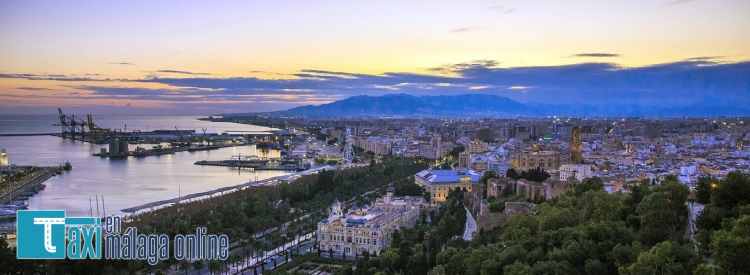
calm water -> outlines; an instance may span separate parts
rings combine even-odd
[[[9,155],[1,162],[22,165],[58,166],[68,160],[73,165],[73,169],[46,181],[47,188],[30,199],[30,209],[65,209],[68,216],[89,216],[89,199],[95,200],[97,195],[104,197],[107,214],[121,214],[121,209],[159,200],[177,197],[180,192],[184,195],[286,174],[282,171],[231,170],[225,167],[196,166],[192,163],[201,160],[215,160],[228,159],[239,154],[278,157],[279,151],[258,150],[253,146],[232,147],[209,151],[191,152],[179,152],[170,155],[152,156],[111,160],[92,156],[106,146],[72,141],[50,136],[34,136],[30,137],[0,137],[0,148],[5,148]],[[120,116],[116,117],[96,116],[95,121],[102,127],[123,128],[126,123],[129,132],[132,127],[146,131],[147,124],[150,129],[174,129],[175,125],[180,129],[207,128],[207,132],[242,131],[268,131],[273,129],[258,126],[229,123],[218,123],[198,121],[191,117],[164,117]],[[0,116],[0,133],[46,133],[59,131],[59,127],[50,126],[60,120],[54,116]],[[92,207],[96,213],[96,203]]]

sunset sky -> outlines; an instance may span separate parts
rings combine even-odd
[[[401,93],[418,95],[476,93],[499,94],[524,103],[556,101],[555,95],[581,96],[580,88],[602,94],[644,88],[634,102],[645,96],[644,104],[656,103],[660,98],[649,98],[650,92],[685,91],[688,95],[670,104],[689,105],[719,98],[718,92],[730,95],[723,104],[750,105],[750,74],[750,1],[745,0],[503,1],[396,1],[0,1],[0,114],[54,113],[59,106],[75,112],[103,113],[206,114],[281,110],[296,106],[325,103],[355,95]],[[660,75],[640,84],[625,80],[644,76]],[[572,83],[567,79],[594,79],[592,83]],[[696,83],[704,85],[698,88],[684,87]]]

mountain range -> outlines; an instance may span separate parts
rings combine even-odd
[[[283,111],[271,112],[267,114],[282,115],[323,117],[380,116],[436,116],[459,117],[523,117],[558,116],[594,117],[621,116],[650,117],[705,117],[728,116],[750,116],[750,110],[746,108],[711,106],[647,106],[631,105],[605,106],[558,104],[524,104],[501,96],[485,94],[471,94],[428,96],[416,96],[405,94],[389,94],[380,96],[369,96],[365,95],[355,96],[325,104],[300,106]]]

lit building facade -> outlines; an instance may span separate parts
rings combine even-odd
[[[582,154],[582,140],[581,129],[576,123],[572,128],[571,132],[570,153],[571,162],[575,164],[579,164],[583,161]]]
[[[466,151],[468,151],[470,155],[471,154],[482,154],[489,151],[488,148],[488,143],[480,141],[471,141],[467,146]]]
[[[557,170],[562,165],[570,162],[570,154],[565,152],[551,151],[537,151],[533,152],[518,152],[515,154],[512,166],[517,169],[526,170],[540,168],[544,170]]]
[[[466,188],[468,192],[471,192],[474,185],[478,183],[483,174],[477,172],[472,170],[423,170],[415,175],[415,183],[424,187],[430,194],[429,206],[432,207],[439,203],[445,201],[449,192],[457,187],[462,188],[460,189]]]
[[[344,211],[342,204],[337,199],[333,202],[328,218],[324,219],[318,223],[317,240],[320,250],[326,252],[331,250],[338,255],[344,254],[349,256],[360,255],[367,251],[370,255],[376,256],[389,248],[392,240],[392,233],[400,227],[413,227],[419,219],[421,208],[426,207],[427,203],[422,197],[394,196],[394,190],[390,186],[385,197],[379,198],[370,206],[365,206],[361,208],[354,208]]]

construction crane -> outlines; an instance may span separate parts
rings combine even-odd
[[[60,120],[60,124],[56,124],[55,126],[62,126],[61,133],[63,138],[66,138],[69,133],[71,138],[75,139],[76,133],[80,133],[81,137],[85,136],[85,131],[86,123],[82,120],[74,115],[70,116],[64,115],[59,107],[58,110]]]

